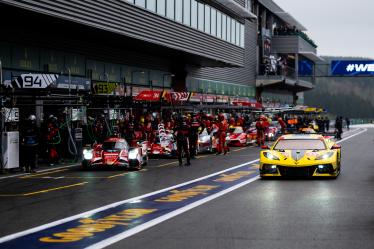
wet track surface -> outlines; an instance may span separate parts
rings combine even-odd
[[[238,169],[214,176],[215,185],[227,189],[248,179],[254,179],[239,188],[207,201],[153,226],[108,246],[108,248],[329,248],[374,248],[374,155],[372,151],[374,130],[370,130],[343,142],[343,171],[337,180],[310,180],[306,179],[294,180],[256,180],[256,162],[250,163]],[[52,222],[113,203],[142,195],[199,178],[258,159],[259,149],[249,148],[234,148],[231,154],[227,156],[203,155],[189,167],[178,167],[175,159],[167,159],[151,160],[148,166],[140,172],[131,172],[116,170],[83,171],[78,167],[57,170],[40,174],[14,178],[0,179],[0,212],[2,223],[0,230],[1,237]],[[206,188],[201,192],[194,190],[196,196],[190,197],[187,203],[177,202],[182,206],[188,206],[206,197],[214,195],[213,189]],[[167,210],[161,215],[171,213],[173,208],[163,205],[150,208]],[[197,186],[213,186],[212,182],[196,182]],[[27,247],[5,247],[5,243],[0,244],[0,248],[29,248]],[[106,230],[108,237],[116,235],[110,230]],[[170,196],[172,190],[159,198]],[[78,247],[85,247],[93,244],[82,244]],[[225,181],[215,181],[228,176]],[[196,187],[187,185],[187,190]],[[61,248],[69,248],[67,243]],[[346,135],[356,134],[357,130]]]

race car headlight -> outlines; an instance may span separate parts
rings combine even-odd
[[[137,159],[138,154],[138,150],[137,149],[133,149],[129,151],[128,158],[131,160]]]
[[[93,150],[91,149],[84,149],[83,152],[83,158],[86,160],[92,160],[93,156]]]
[[[272,160],[280,160],[279,157],[276,156],[269,152],[264,152],[263,154],[267,159]]]
[[[331,158],[334,154],[335,153],[331,151],[329,152],[328,152],[324,154],[320,155],[318,157],[317,156],[315,160],[323,160]]]

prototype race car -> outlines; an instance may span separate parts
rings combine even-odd
[[[229,146],[237,147],[246,146],[250,143],[250,140],[248,135],[243,129],[241,126],[237,126],[235,127],[229,128],[228,142],[227,142]]]
[[[265,136],[267,141],[275,141],[280,131],[280,127],[277,121],[273,121],[268,128],[267,128],[265,132]]]
[[[149,155],[152,156],[159,156],[176,157],[177,155],[177,149],[176,142],[174,138],[173,132],[170,130],[165,129],[165,125],[162,123],[158,125],[158,128],[155,139],[151,145],[148,150]]]
[[[285,135],[280,137],[271,148],[264,146],[260,154],[260,177],[279,177],[283,176],[294,177],[300,176],[311,177],[326,177],[335,178],[340,174],[341,168],[341,146],[335,143],[335,141],[330,137],[326,137],[316,134],[307,134],[303,135]]]
[[[210,152],[213,152],[213,132],[212,132],[209,134],[206,128],[199,134],[197,150],[198,153]]]
[[[136,147],[130,147],[125,139],[117,137],[112,137],[107,139],[101,144],[97,144],[92,147],[94,148],[84,149],[83,154],[82,168],[87,169],[97,167],[102,167],[109,166],[129,168],[136,169],[140,169],[148,163],[147,146],[148,148],[147,142],[138,142]]]

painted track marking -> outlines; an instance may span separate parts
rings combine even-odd
[[[141,199],[165,192],[210,178],[245,166],[253,164],[260,160],[253,160],[253,161],[238,165],[222,171],[218,172],[196,179],[170,187],[157,191],[140,196],[110,204],[96,209],[53,222],[10,235],[0,238],[0,243],[12,240],[33,233],[78,219],[92,215],[98,212],[107,210],[107,209],[116,207],[122,204],[138,201]],[[91,249],[96,249],[105,247],[144,230],[160,223],[185,212],[193,208],[201,205],[212,200],[246,185],[259,179],[259,175],[245,181],[200,200],[187,205],[181,208],[171,212],[121,233],[107,239],[101,241],[89,247]],[[359,135],[367,131],[367,129],[352,135],[337,142],[340,143]]]
[[[89,182],[80,182],[82,183],[78,183],[64,186],[52,188],[42,190],[33,192],[26,193],[20,194],[0,194],[0,197],[13,197],[26,196],[30,196],[45,193],[54,191],[64,189],[70,188],[78,186],[81,186],[86,184]]]

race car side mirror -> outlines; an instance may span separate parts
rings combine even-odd
[[[341,145],[336,145],[338,144],[334,145],[333,145],[331,149],[333,150],[340,149],[341,149]]]
[[[264,150],[269,150],[270,149],[269,146],[268,146],[265,145],[260,148]]]

